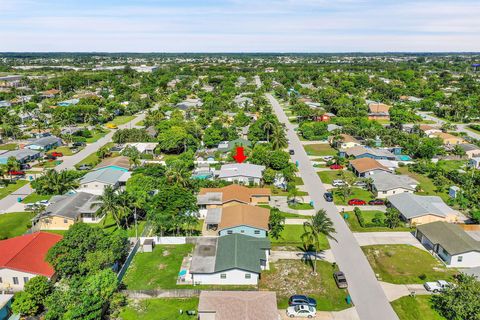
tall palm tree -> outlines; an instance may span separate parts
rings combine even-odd
[[[108,217],[108,215],[111,215],[120,229],[121,224],[121,217],[118,211],[117,212],[118,206],[117,208],[118,199],[114,189],[110,186],[106,186],[102,195],[98,198],[98,202],[93,203],[90,208],[98,208],[97,213],[96,211],[96,216],[103,216]],[[105,224],[107,218],[103,219],[103,224]]]
[[[320,246],[320,239],[323,235],[327,237],[336,241],[336,239],[331,235],[336,232],[332,222],[330,218],[326,215],[326,211],[324,209],[320,209],[315,215],[311,217],[309,221],[305,222],[303,226],[304,232],[301,236],[302,241],[306,249],[313,246],[315,250],[314,270],[313,271],[316,275],[316,266],[317,256]]]
[[[171,165],[167,167],[165,174],[166,177],[168,182],[171,183],[177,184],[183,187],[185,187],[189,186],[189,172],[182,166],[175,165]]]
[[[20,169],[20,165],[16,158],[12,156],[7,159],[6,167],[8,172],[10,176],[10,180],[12,180],[12,177],[11,172],[13,171],[17,171]]]
[[[294,185],[290,187],[288,191],[287,200],[287,201],[291,202],[290,201],[295,203],[297,200],[297,198],[300,198],[303,202],[303,198],[304,197],[300,196],[300,192],[298,188]]]
[[[288,141],[285,135],[285,133],[282,126],[275,126],[272,133],[271,138],[271,140],[272,146],[274,150],[286,148],[288,145]]]
[[[272,120],[268,117],[267,116],[264,120],[264,123],[262,124],[262,128],[266,134],[267,138],[267,142],[269,142],[270,135],[270,131],[273,130],[274,126],[274,124]]]

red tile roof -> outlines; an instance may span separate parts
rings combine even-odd
[[[55,244],[62,239],[61,235],[54,234],[43,232],[38,232],[0,241],[0,268],[6,268],[51,277],[55,274],[54,269],[45,260],[48,250]]]

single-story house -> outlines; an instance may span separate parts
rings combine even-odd
[[[267,203],[270,201],[271,191],[269,188],[250,188],[236,184],[232,184],[227,186],[219,188],[201,188],[197,197],[197,203],[200,208],[206,208],[204,209],[219,207],[224,207],[236,204],[252,204]]]
[[[470,159],[477,157],[480,157],[480,147],[476,146],[476,145],[468,143],[464,143],[466,144],[459,144],[458,146],[465,151],[467,157]]]
[[[351,148],[345,149],[340,149],[339,156],[344,157],[354,157],[355,159],[364,158],[371,158],[377,160],[396,160],[396,155],[395,155],[387,149],[383,149],[373,148],[362,146],[356,146]]]
[[[245,139],[240,138],[235,140],[230,141],[226,141],[220,142],[217,148],[218,151],[223,152],[227,152],[231,151],[237,147],[251,147],[252,143],[249,141]]]
[[[131,177],[131,172],[124,172],[124,171],[111,168],[104,168],[100,170],[95,170],[87,173],[80,181],[80,185],[77,190],[79,192],[84,192],[93,194],[98,195],[102,195],[106,187],[109,186],[113,187],[115,189],[125,184],[125,182]]]
[[[33,150],[44,151],[48,151],[62,145],[62,140],[59,138],[55,136],[47,136],[35,140],[25,146],[25,148]]]
[[[7,160],[11,157],[14,157],[18,162],[23,164],[32,161],[41,157],[41,152],[39,151],[27,149],[19,149],[17,150],[13,150],[5,152],[0,155],[0,164],[5,164],[9,161]]]
[[[23,290],[25,284],[32,278],[38,275],[46,276],[48,278],[52,278],[55,274],[53,267],[45,261],[47,253],[51,247],[61,240],[62,236],[57,234],[42,232],[36,232],[29,234],[16,237],[4,240],[0,240],[0,290],[11,291],[19,291]]]
[[[450,207],[438,196],[422,196],[409,193],[401,193],[386,197],[391,206],[397,209],[400,213],[403,219],[411,225],[418,225],[438,221],[443,221],[451,223],[458,221],[460,217],[459,213]]]
[[[109,169],[117,170],[125,172],[129,171],[130,167],[130,161],[128,157],[124,156],[118,156],[116,157],[111,157],[103,159],[98,165],[94,167],[94,170],[98,170]]]
[[[472,168],[479,169],[480,169],[480,157],[476,157],[469,159],[469,161],[468,166]]]
[[[191,99],[187,99],[183,101],[176,104],[176,107],[180,109],[181,110],[187,110],[191,108],[200,107],[203,105],[202,100],[197,98],[193,98]]]
[[[420,124],[419,126],[419,130],[425,133],[426,136],[430,136],[434,134],[435,133],[441,133],[442,131],[438,128],[430,125],[424,124]]]
[[[97,195],[84,192],[76,192],[78,193],[55,196],[50,199],[50,203],[45,209],[45,210],[33,219],[33,228],[36,230],[68,230],[75,222],[80,221],[88,223],[95,223],[100,221],[104,217],[96,217],[95,214],[98,209],[99,200]]]
[[[247,204],[237,204],[221,208],[214,208],[207,211],[205,222],[208,230],[213,230],[218,231],[218,235],[221,236],[238,233],[256,237],[265,237],[267,236],[270,213],[269,209],[264,208]]]
[[[444,145],[455,145],[464,144],[467,142],[462,138],[448,133],[442,132],[435,132],[430,135],[429,136],[429,137],[434,138],[440,138],[442,141]]]
[[[356,146],[360,146],[362,145],[359,140],[347,134],[340,134],[341,138],[340,141],[335,141],[337,142],[333,142],[334,136],[330,136],[330,144],[334,147],[338,149],[346,149],[351,148]]]
[[[377,173],[382,172],[391,172],[388,168],[380,164],[377,160],[370,158],[362,158],[356,159],[350,161],[349,165],[356,176],[361,177],[368,177]]]
[[[230,164],[226,164],[222,165],[220,169],[216,174],[217,177],[222,180],[241,183],[246,184],[258,184],[262,181],[263,175],[263,171],[265,170],[265,166],[246,163],[234,163]]]
[[[380,172],[371,176],[372,181],[371,185],[371,189],[377,198],[385,198],[392,195],[406,192],[413,193],[419,183],[415,180],[406,175],[397,175],[387,172]]]
[[[391,106],[381,103],[373,102],[368,104],[369,111],[368,115],[368,119],[373,120],[389,120],[390,118],[389,111],[391,107]]]
[[[155,148],[158,146],[158,143],[152,142],[138,142],[136,143],[125,143],[125,148],[126,146],[135,147],[140,153],[147,154],[152,154],[153,156]]]
[[[199,299],[198,312],[198,320],[278,320],[280,317],[277,307],[276,293],[268,291],[201,291]]]
[[[262,270],[268,270],[268,259],[270,251],[270,241],[266,238],[262,238],[252,237],[240,234],[234,234],[218,237],[198,237],[188,273],[191,275],[191,280],[194,285],[212,284],[213,285],[257,285]]]
[[[448,267],[469,268],[480,266],[480,242],[473,238],[458,225],[439,221],[418,226],[415,235],[418,240],[432,253],[441,259]]]

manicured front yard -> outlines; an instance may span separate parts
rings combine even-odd
[[[438,312],[433,309],[430,300],[430,296],[426,295],[418,295],[414,298],[409,296],[403,297],[392,302],[392,305],[400,320],[445,320]]]
[[[93,143],[97,141],[101,138],[108,134],[109,130],[105,129],[102,130],[104,131],[92,130],[92,137],[86,139],[86,143]]]
[[[112,123],[118,126],[118,125],[122,125],[127,123],[134,119],[136,117],[134,116],[118,116],[108,123]]]
[[[286,218],[306,218],[306,216],[305,215],[301,215],[297,214],[289,213],[281,211],[280,210],[280,215]],[[257,206],[265,208],[269,209],[271,209],[273,208],[268,205],[262,204]],[[203,220],[201,220],[202,222],[203,225]]]
[[[374,271],[382,281],[398,284],[410,284],[417,283],[421,284],[427,281],[447,280],[456,273],[456,269],[448,269],[439,261],[426,251],[409,245],[375,245],[371,246],[361,247]]]
[[[0,215],[0,240],[17,236],[19,236],[26,232],[31,225],[31,220],[35,214],[31,212],[19,212],[17,213],[6,213]]]
[[[305,145],[304,148],[306,152],[308,155],[317,156],[333,156],[337,154],[337,151],[334,149],[328,144],[311,144],[309,145]]]
[[[22,187],[29,183],[27,180],[17,180],[13,182],[8,184],[7,186],[0,188],[0,199],[1,199],[5,197]]]
[[[465,168],[468,163],[468,161],[466,160],[440,160],[438,163],[439,166],[443,169],[447,171],[455,170],[459,170],[460,169]]]
[[[345,212],[348,216],[347,220],[346,220],[349,227],[351,231],[356,232],[382,232],[403,231],[410,231],[415,230],[404,226],[392,229],[385,226],[374,226],[362,227],[359,222],[354,212],[350,211],[351,212]],[[365,226],[372,222],[372,220],[376,215],[377,213],[381,214],[384,220],[385,213],[381,211],[374,211],[376,210],[368,211],[361,211],[365,221]],[[345,214],[339,213],[343,216]]]
[[[35,192],[33,192],[22,200],[23,203],[35,203],[42,200],[48,200],[53,196],[51,195],[40,195]]]
[[[311,210],[315,208],[309,203],[295,202],[297,203],[290,203],[289,202],[288,207],[295,210]]]
[[[274,246],[284,246],[293,247],[292,250],[299,250],[299,248],[303,248],[303,243],[301,239],[301,235],[305,232],[304,231],[303,225],[285,225],[283,230],[279,239],[274,239],[270,237],[271,245]],[[320,240],[320,248],[317,250],[325,250],[330,248],[329,244],[326,237],[322,237]]]
[[[83,164],[85,164],[93,166],[97,165],[100,161],[99,157],[98,157],[96,152],[93,152],[82,160],[79,163],[74,166],[77,167],[78,167],[82,165]],[[114,142],[110,142],[105,145],[106,146],[110,148],[110,147],[114,146]]]
[[[277,301],[279,309],[286,309],[288,306],[288,300],[291,295],[296,294],[304,294],[312,297],[317,300],[317,310],[332,311],[348,308],[350,306],[346,303],[347,291],[343,289],[338,289],[333,278],[333,272],[337,270],[328,262],[317,260],[317,275],[312,275],[312,267],[309,262],[306,263],[300,260],[281,260],[270,264],[270,270],[262,272],[262,277],[259,285],[260,289],[275,291],[277,295]]]
[[[71,149],[69,147],[65,146],[60,146],[62,147],[58,147],[48,152],[49,153],[55,152],[59,152],[63,154],[65,156],[69,156],[73,155],[73,153]]]
[[[274,186],[270,185],[265,185],[265,187],[270,188],[273,196],[288,196],[288,191],[280,189]],[[298,195],[301,196],[307,196],[308,194],[307,192],[303,191],[298,191]]]
[[[366,201],[367,203],[374,198],[371,192],[367,190],[359,188],[356,188],[352,187],[351,190],[351,194],[344,199],[340,189],[335,188],[331,190],[334,196],[334,203],[338,205],[348,205],[348,201],[351,199],[358,199]]]
[[[132,290],[165,289],[175,288],[178,275],[181,265],[183,259],[188,253],[192,252],[193,245],[187,244],[182,245],[156,245],[152,253],[146,253],[138,252],[135,256],[123,280],[128,289]]]
[[[444,201],[448,201],[449,197],[447,193],[446,192],[438,193],[435,186],[430,178],[424,175],[409,171],[407,167],[400,167],[396,169],[397,173],[404,174],[405,174],[416,180],[420,183],[420,187],[422,191],[417,193],[417,194],[422,195],[435,195],[441,197]]]
[[[171,298],[154,298],[156,299],[134,300],[130,300],[127,305],[120,314],[120,318],[124,320],[138,320],[136,319],[149,320],[166,319],[190,320],[194,319],[194,317],[186,315],[184,311],[191,310],[197,310],[199,298],[187,298],[183,299]],[[183,310],[184,314],[180,314],[180,310]]]
[[[6,150],[10,151],[15,150],[18,148],[18,145],[14,143],[10,143],[8,144],[4,144],[0,145],[0,150]]]
[[[342,179],[342,172],[344,172],[343,174],[345,178],[353,180],[356,178],[354,174],[353,173],[349,171],[335,170],[331,170],[327,171],[321,171],[317,173],[321,179],[322,183],[328,184],[332,184],[333,180],[340,180]]]

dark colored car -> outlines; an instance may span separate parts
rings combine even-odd
[[[85,143],[83,142],[74,142],[73,145],[73,147],[80,147],[85,146]]]
[[[91,168],[91,166],[86,164],[83,164],[79,166],[78,165],[77,170],[90,170]]]
[[[290,297],[288,301],[289,306],[304,305],[308,305],[314,307],[318,306],[316,300],[310,297],[303,295],[294,295]]]
[[[334,164],[330,166],[330,169],[335,170],[339,170],[343,169],[343,166],[338,164]]]
[[[352,199],[348,201],[348,205],[366,205],[366,202],[364,200],[358,199]]]
[[[383,205],[385,204],[384,200],[378,199],[373,199],[375,200],[371,200],[367,203],[370,205]]]
[[[25,175],[25,172],[23,171],[15,170],[11,170],[13,171],[9,171],[9,175],[14,176],[21,176]]]
[[[51,155],[55,157],[63,157],[63,153],[59,152],[52,152]]]
[[[290,148],[289,153],[290,155],[294,155],[295,153],[295,151],[291,149]]]
[[[339,288],[343,289],[348,287],[348,284],[345,276],[343,272],[339,271],[335,272],[334,272],[333,276],[336,283],[338,287]]]
[[[30,164],[21,164],[20,167],[21,170],[26,170],[31,169],[31,168]]]
[[[46,154],[44,158],[46,160],[56,160],[56,157],[51,154]]]
[[[330,192],[326,192],[325,194],[324,192],[324,197],[327,202],[333,202],[333,194]]]

